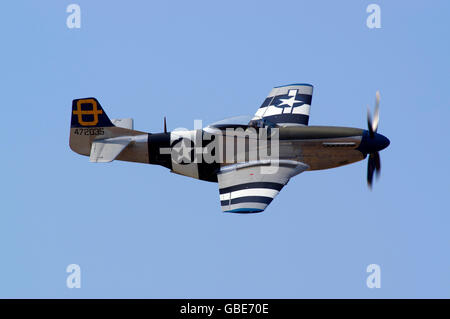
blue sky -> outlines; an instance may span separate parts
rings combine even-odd
[[[448,145],[450,50],[449,1],[275,1],[76,1],[7,1],[0,6],[2,121],[0,131],[3,137],[0,230],[0,297],[81,298],[339,298],[450,297],[450,218],[447,206],[450,151]],[[376,90],[381,90],[380,132],[390,138],[392,145],[381,153],[383,175],[370,192],[365,184],[366,161],[331,170],[306,172],[293,179],[262,215],[221,214],[217,185],[176,175],[162,167],[122,162],[95,164],[68,149],[71,99],[95,95],[111,118],[134,117],[136,130],[162,132],[163,116],[167,116],[169,130],[178,127],[192,128],[194,119],[210,122],[237,115],[254,113],[272,87],[295,82],[311,83],[315,86],[310,125],[336,125],[366,128],[366,104],[373,105]],[[372,2],[381,6],[382,29],[366,28],[366,6]],[[81,29],[66,28],[66,7],[72,2],[81,6]],[[81,266],[81,289],[66,288],[66,266],[74,263]],[[381,289],[366,288],[366,267],[370,264],[381,265]]]

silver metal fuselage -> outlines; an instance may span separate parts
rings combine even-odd
[[[361,144],[367,131],[356,128],[325,126],[290,126],[277,128],[279,145],[277,160],[293,160],[308,165],[308,170],[318,170],[332,168],[356,162],[364,159],[368,152]],[[236,147],[229,149],[226,140],[230,138],[226,131],[230,127],[224,126],[219,129],[223,132],[221,136],[223,140],[220,150],[224,153],[228,152],[232,155],[230,160],[228,154],[222,154],[221,158],[226,160],[219,163],[194,163],[190,160],[190,164],[181,164],[173,162],[173,156],[170,164],[163,164],[163,166],[170,168],[172,172],[202,180],[212,181],[216,181],[216,174],[221,168],[225,166],[249,161],[247,154],[251,152],[247,142],[247,144],[244,157],[238,158],[240,154]],[[181,132],[177,131],[169,133],[170,137],[170,146],[174,147],[174,142],[178,141],[180,137],[194,140],[197,134],[204,134],[203,130]],[[159,148],[151,147],[154,151],[149,151],[151,157],[154,152]],[[152,144],[152,134],[149,138],[149,143]],[[149,161],[154,164],[162,164],[154,161]],[[244,131],[249,127],[241,126]],[[236,126],[230,128],[236,130]]]
[[[279,128],[279,160],[293,160],[304,163],[309,166],[308,170],[319,170],[342,166],[362,160],[374,149],[385,148],[369,143],[367,137],[368,131],[357,128],[326,126],[290,126]],[[185,164],[176,163],[172,155],[166,150],[173,148],[180,136],[194,140],[197,133],[204,134],[203,130],[193,130],[191,131],[177,131],[155,134],[133,131],[133,134],[141,136],[141,138],[132,143],[118,156],[117,160],[161,165],[168,168],[175,173],[199,179],[213,182],[217,181],[217,173],[221,167],[240,162],[236,160],[217,163],[205,163],[205,162]],[[89,156],[90,148],[95,136],[79,136],[71,138],[71,148],[78,153]],[[112,136],[124,134],[119,127],[113,127],[106,131]],[[376,134],[380,137],[378,142],[383,144],[384,135]],[[165,150],[164,155],[161,150]]]

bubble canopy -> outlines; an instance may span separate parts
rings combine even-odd
[[[268,127],[270,128],[277,127],[277,125],[265,119],[253,119],[254,117],[250,115],[240,115],[242,116],[237,116],[224,119],[213,123],[208,125],[205,129],[210,129],[239,128],[237,127],[247,128],[248,126],[255,127]]]
[[[251,115],[239,115],[241,116],[236,116],[228,118],[223,119],[219,121],[217,121],[208,125],[207,128],[221,128],[225,127],[242,126],[248,126],[248,124],[251,120],[253,116]]]

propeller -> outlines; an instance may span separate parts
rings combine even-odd
[[[373,176],[375,172],[377,178],[380,176],[381,166],[380,156],[378,151],[375,151],[369,154],[367,170],[367,182],[370,189],[372,188]],[[369,110],[369,105],[367,109],[367,116],[368,130],[370,138],[373,139],[378,128],[379,120],[379,114],[380,94],[378,90],[376,93],[375,108],[373,116],[373,120]]]

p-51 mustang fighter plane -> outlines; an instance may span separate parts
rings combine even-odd
[[[218,182],[221,207],[224,212],[245,213],[262,212],[293,176],[308,170],[319,170],[337,167],[362,160],[368,155],[367,182],[371,188],[374,173],[380,174],[380,157],[378,152],[388,146],[390,142],[386,137],[378,133],[380,94],[376,93],[376,102],[373,120],[368,109],[368,129],[327,126],[308,126],[313,86],[308,84],[291,84],[273,88],[251,120],[240,124],[223,121],[197,130],[177,130],[167,133],[166,122],[164,118],[164,133],[149,133],[133,130],[133,119],[110,120],[96,98],[73,99],[71,119],[70,147],[73,151],[90,157],[90,162],[109,162],[116,160],[163,165],[175,173],[211,182]]]

